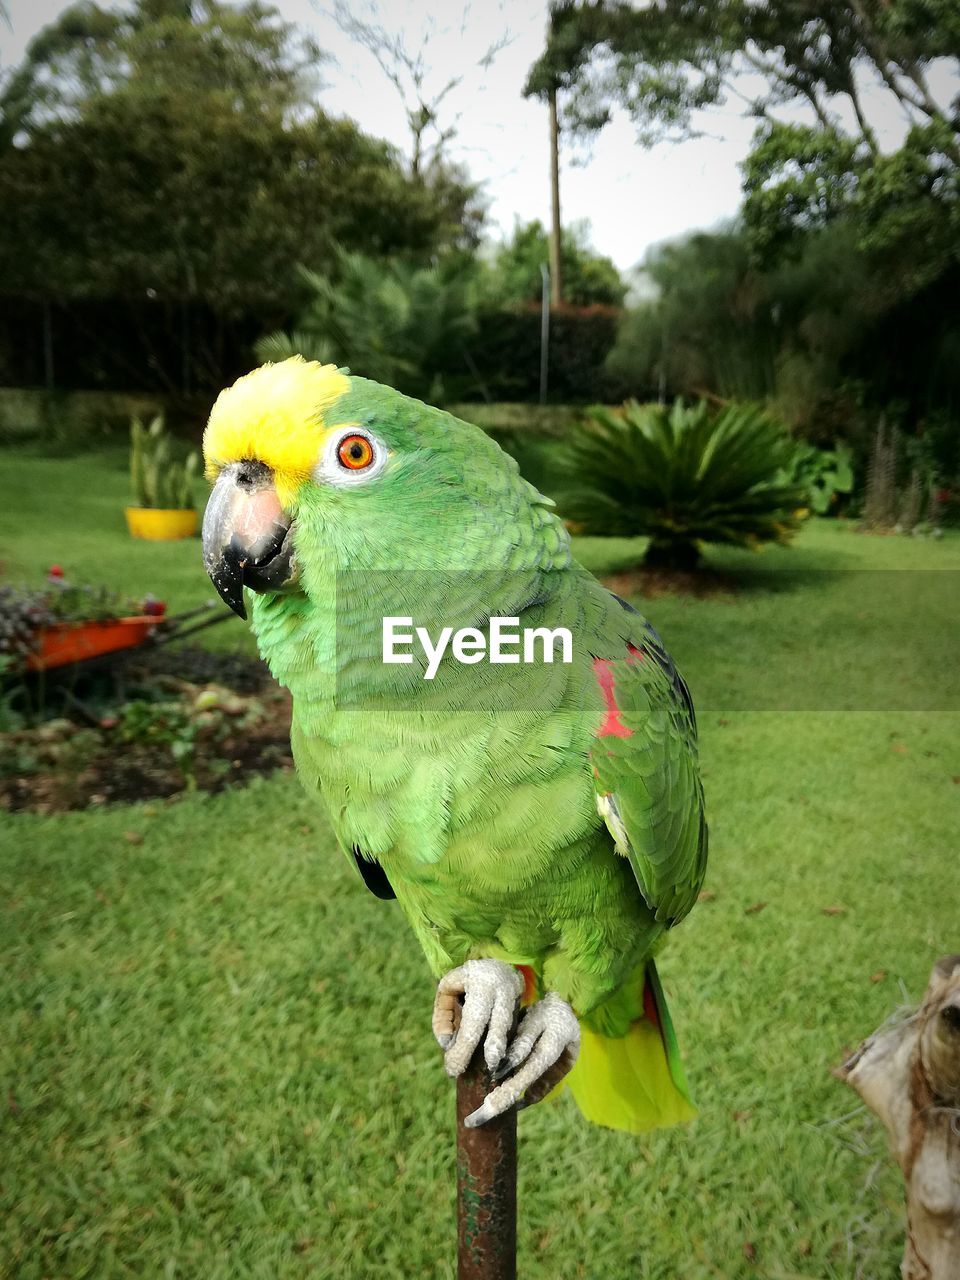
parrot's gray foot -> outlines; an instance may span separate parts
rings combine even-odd
[[[464,1072],[485,1033],[484,1058],[489,1071],[494,1072],[505,1056],[517,1004],[524,988],[522,976],[510,965],[494,959],[477,959],[469,961],[446,974],[439,982],[433,1013],[433,1031],[438,1042],[445,1051],[444,1065],[449,1076],[456,1077]]]
[[[486,1097],[481,1107],[465,1118],[465,1127],[476,1127],[514,1107],[521,1109],[540,1101],[567,1075],[577,1059],[580,1043],[580,1026],[574,1010],[555,993],[549,992],[541,1001],[531,1006],[524,1015],[518,1031],[496,1075],[508,1077]]]
[[[513,967],[497,960],[472,960],[445,975],[439,984],[433,1015],[433,1032],[444,1051],[447,1074],[458,1077],[466,1068],[485,1033],[484,1058],[488,1071],[503,1081],[489,1093],[481,1106],[463,1121],[467,1127],[476,1127],[512,1108],[532,1105],[546,1096],[573,1066],[579,1052],[580,1028],[576,1015],[569,1005],[552,991],[525,1012],[516,1035],[507,1048],[517,1002],[523,990],[523,979]]]

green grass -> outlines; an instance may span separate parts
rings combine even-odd
[[[333,845],[323,819],[289,777],[276,777],[239,793],[53,817],[19,816],[0,819],[0,1061],[1,1067],[0,1276],[73,1277],[453,1277],[453,1096],[429,1032],[431,981],[395,906],[372,899]],[[703,761],[712,829],[711,900],[700,904],[674,938],[662,965],[701,1114],[691,1126],[639,1140],[586,1126],[567,1098],[521,1117],[520,1274],[527,1280],[595,1278],[894,1280],[902,1242],[901,1185],[878,1126],[828,1069],[906,997],[918,997],[934,958],[960,948],[955,893],[960,764],[955,649],[960,543],[865,538],[829,523],[806,529],[795,548],[750,560],[770,576],[731,600],[655,600],[648,609],[688,676],[700,703]],[[48,461],[7,454],[0,505],[7,517],[3,546],[11,577],[40,573],[55,559],[72,575],[165,594],[175,609],[207,597],[196,543],[143,547],[127,541],[119,511],[126,489],[118,457]],[[587,543],[577,549],[598,569],[630,563],[637,546]],[[798,675],[814,664],[829,689],[815,697]],[[872,571],[817,577],[813,570]],[[711,557],[734,569],[740,556]]]
[[[941,540],[867,536],[845,522],[812,521],[792,545],[769,547],[759,553],[711,548],[708,563],[740,584],[736,594],[701,601],[688,597],[660,597],[645,606],[692,685],[700,709],[793,711],[802,710],[960,711],[960,666],[955,657],[960,628],[960,536],[951,532]],[[586,566],[602,574],[636,564],[645,544],[639,540],[577,538],[575,551]]]

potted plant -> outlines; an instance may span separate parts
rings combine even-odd
[[[164,606],[150,599],[139,604],[107,589],[66,583],[58,566],[52,566],[44,588],[0,587],[0,671],[43,671],[83,661],[143,643],[163,621]]]
[[[129,532],[134,537],[152,540],[171,540],[189,537],[195,534],[197,526],[197,514],[193,501],[192,487],[199,470],[199,455],[193,450],[181,464],[172,457],[171,441],[162,415],[157,415],[147,428],[136,416],[131,423],[130,475],[136,505],[125,507],[125,513]]]

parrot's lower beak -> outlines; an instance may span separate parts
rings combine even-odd
[[[270,469],[259,461],[242,461],[223,468],[212,490],[204,515],[202,538],[204,566],[220,596],[229,607],[242,618],[247,617],[242,594],[244,585],[261,593],[283,593],[296,589],[298,575],[293,544],[293,527],[290,517],[282,510]]]

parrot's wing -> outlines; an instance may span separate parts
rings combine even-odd
[[[707,852],[707,834],[697,762],[696,727],[690,693],[653,628],[638,615],[633,641],[625,645],[624,658],[594,659],[594,670],[603,698],[603,716],[591,754],[599,810],[621,854],[630,860],[640,891],[657,919],[669,925],[681,919],[695,903],[704,875]]]
[[[397,897],[386,872],[376,856],[336,831],[336,826],[330,814],[338,844],[360,875],[368,890],[381,900],[392,900]],[[322,792],[318,768],[314,762],[309,738],[302,731],[295,709],[291,725],[291,744],[301,780],[308,789]]]
[[[353,858],[367,888],[378,898],[382,900],[392,900],[396,899],[396,894],[380,862],[364,855],[358,846],[353,846],[352,850]]]

